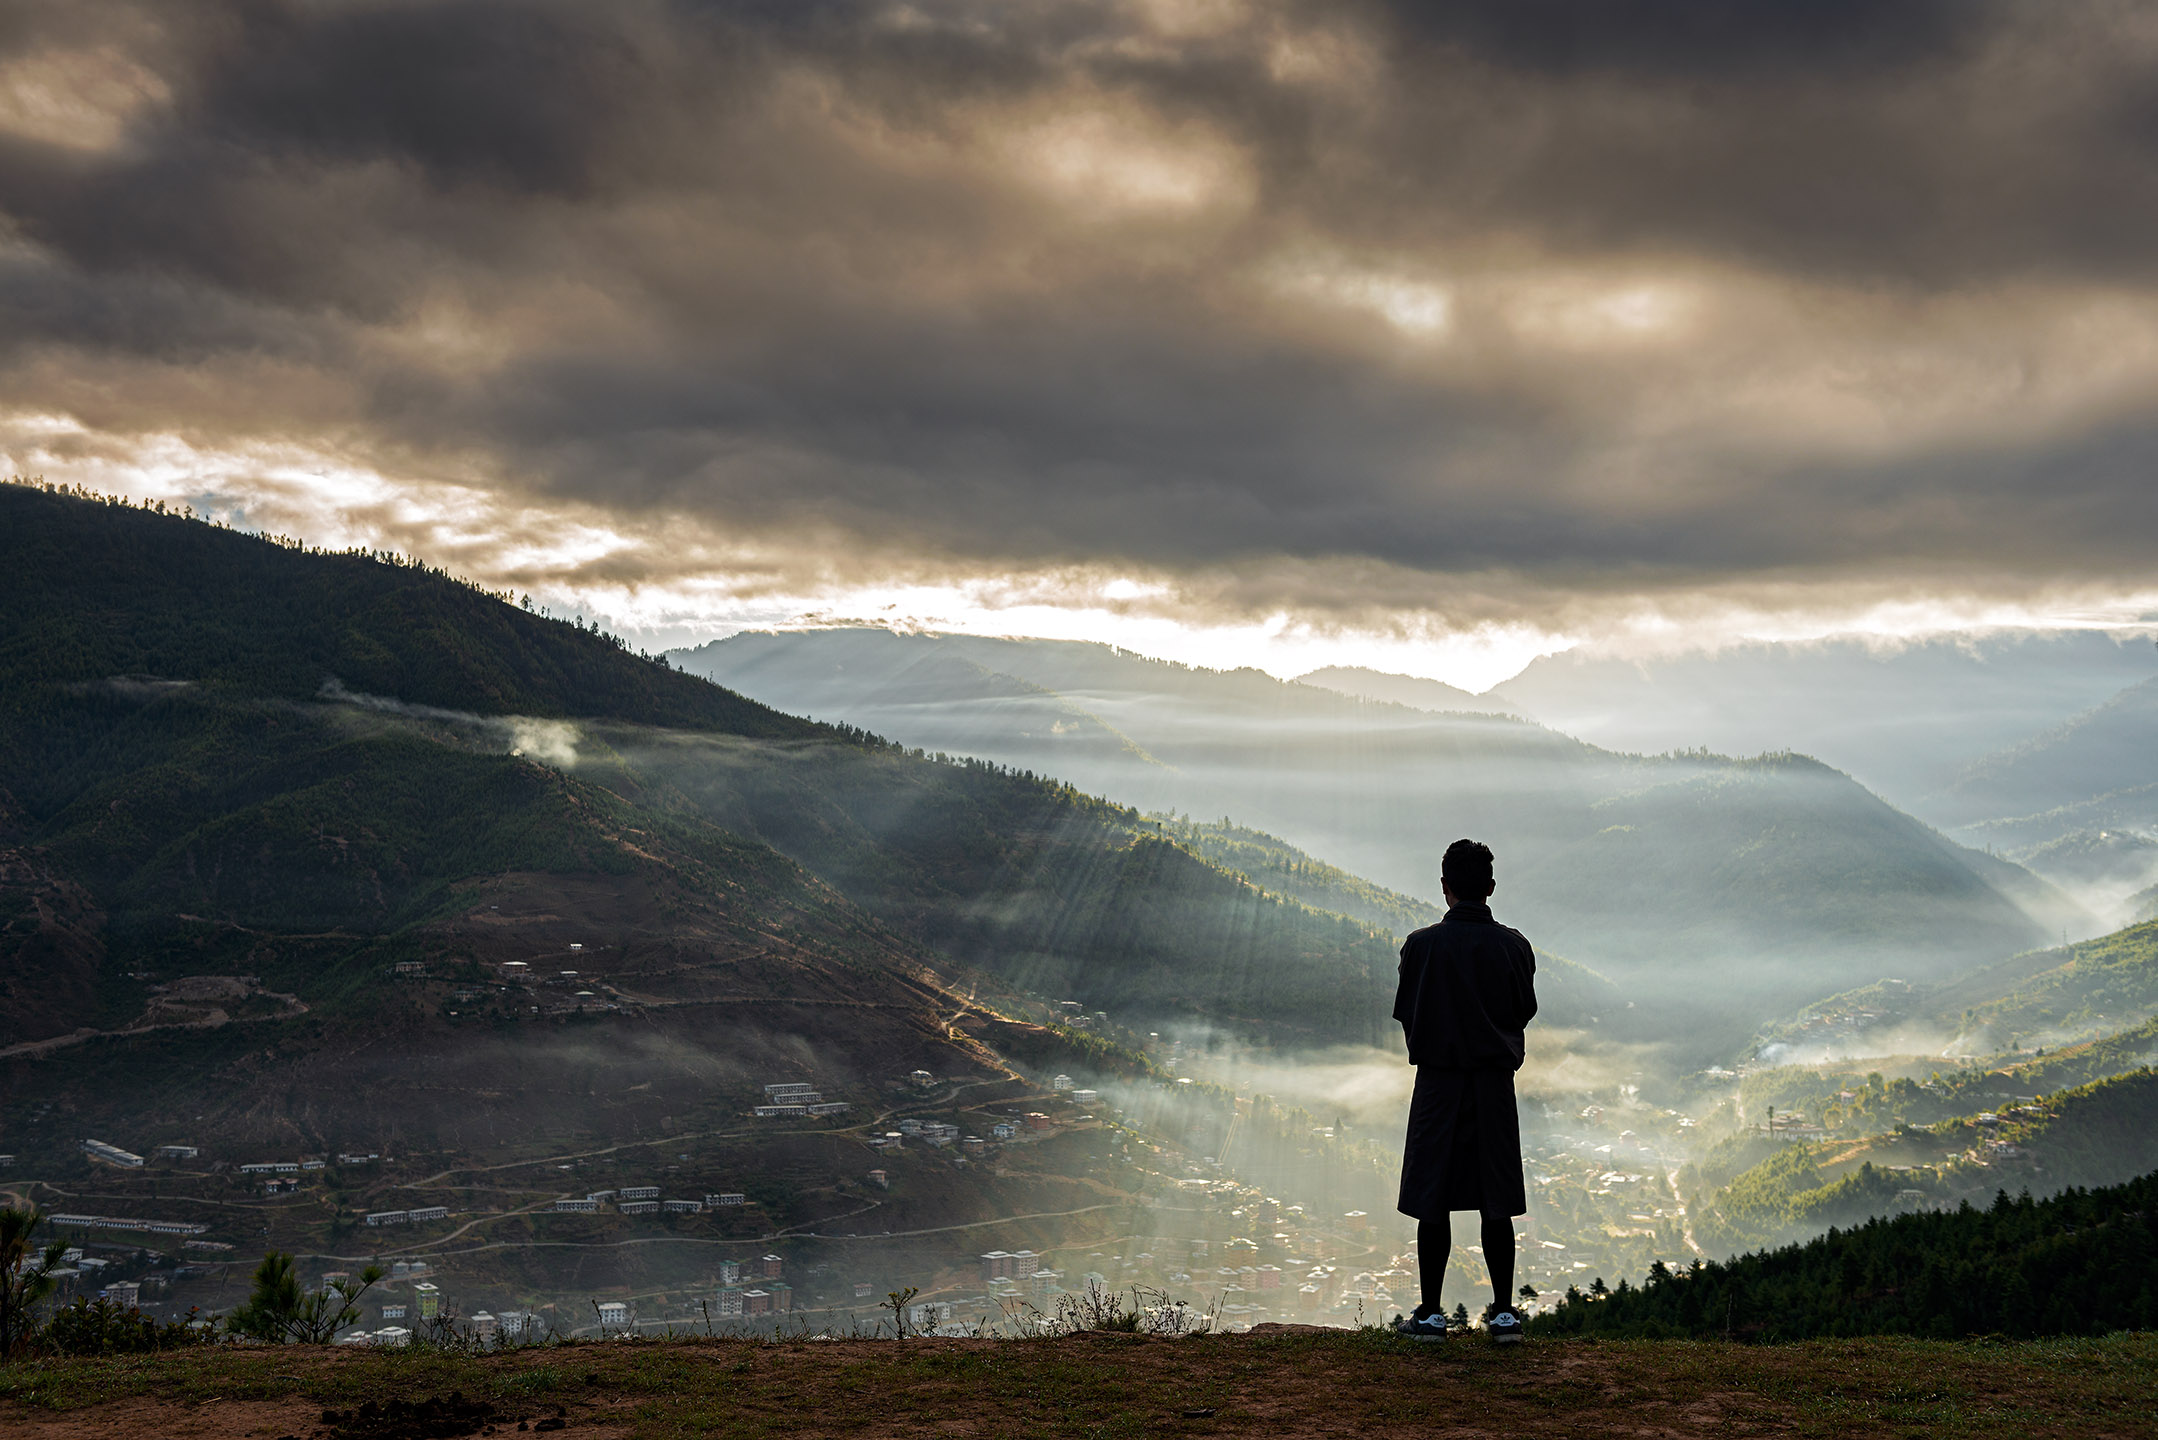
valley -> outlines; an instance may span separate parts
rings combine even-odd
[[[838,630],[744,637],[666,658],[386,556],[320,553],[124,507],[7,486],[7,563],[42,583],[8,592],[0,697],[0,1193],[66,1218],[74,1294],[127,1286],[156,1315],[230,1308],[262,1252],[291,1252],[309,1284],[380,1260],[392,1273],[365,1305],[369,1333],[504,1319],[554,1335],[872,1326],[911,1287],[917,1325],[1023,1330],[1094,1287],[1167,1298],[1227,1330],[1278,1319],[1353,1326],[1413,1304],[1416,1253],[1393,1203],[1408,1075],[1389,1016],[1399,938],[1439,916],[1429,897],[1437,849],[1462,830],[1500,844],[1499,913],[1537,940],[1541,1011],[1520,1085],[1531,1199],[1519,1271],[1537,1303],[1886,1215],[1939,1213],[2009,1190],[2116,1184],[2149,1169],[2153,927],[2108,932],[2046,876],[1932,828],[1806,755],[1622,754],[1509,715],[1421,709],[1241,672],[1193,671],[1094,646]],[[1482,1254],[1461,1229],[1447,1299],[1480,1305]],[[2052,840],[2051,873],[2111,858]]]

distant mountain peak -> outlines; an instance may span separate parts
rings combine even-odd
[[[1520,715],[1520,708],[1433,679],[1397,674],[1357,666],[1328,666],[1297,676],[1296,682],[1349,695],[1434,712],[1461,712]]]

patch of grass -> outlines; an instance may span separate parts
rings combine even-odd
[[[2104,1437],[2158,1434],[2148,1401],[2158,1390],[2158,1335],[2022,1342],[1835,1341],[1776,1346],[1660,1341],[1530,1343],[1509,1353],[1471,1341],[1414,1346],[1377,1331],[1161,1339],[1105,1333],[1025,1341],[692,1341],[570,1344],[488,1355],[235,1348],[144,1357],[26,1362],[0,1368],[0,1430],[31,1412],[77,1412],[128,1400],[126,1435],[215,1400],[284,1400],[334,1408],[460,1393],[513,1414],[541,1415],[563,1405],[575,1425],[605,1421],[638,1436],[939,1435],[957,1424],[972,1433],[1078,1439],[1163,1434],[1419,1435],[1462,1426],[1542,1436],[1603,1436],[1617,1423],[1671,1433],[1748,1433],[1772,1429],[1800,1436]]]

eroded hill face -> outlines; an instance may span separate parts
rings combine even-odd
[[[104,915],[83,887],[54,869],[48,857],[30,848],[0,848],[0,1047],[48,1040],[93,1024],[100,1017],[99,982],[105,959]]]

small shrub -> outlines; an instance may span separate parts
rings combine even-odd
[[[38,1251],[32,1238],[44,1215],[34,1207],[0,1209],[0,1358],[5,1358],[30,1344],[37,1332],[36,1309],[59,1284],[53,1272],[60,1268],[66,1245],[56,1240]]]
[[[356,1281],[342,1279],[321,1291],[301,1293],[292,1255],[271,1251],[256,1270],[250,1299],[227,1318],[226,1324],[233,1334],[271,1343],[327,1344],[338,1330],[358,1319],[358,1301],[385,1273],[379,1265],[368,1265]]]
[[[84,1356],[145,1353],[211,1343],[215,1336],[210,1327],[199,1323],[193,1310],[183,1319],[161,1322],[132,1306],[124,1306],[110,1300],[82,1298],[56,1311],[46,1323],[39,1338],[46,1353],[65,1356]]]

